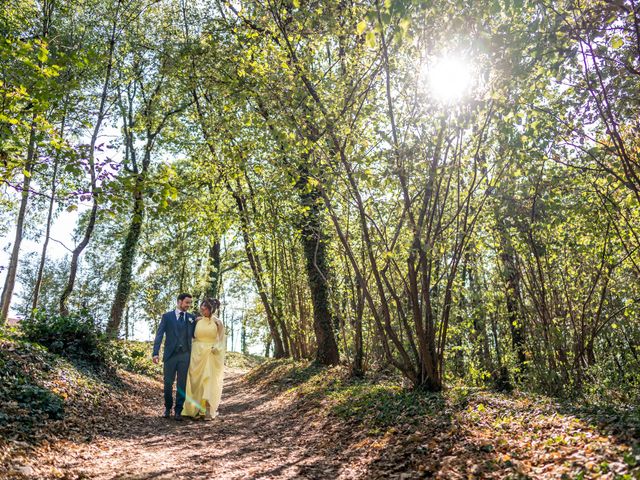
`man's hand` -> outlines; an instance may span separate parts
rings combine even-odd
[[[157,354],[155,357],[154,355],[152,359],[154,364],[158,364],[159,362],[159,357]]]

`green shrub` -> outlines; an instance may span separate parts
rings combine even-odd
[[[33,411],[42,412],[52,419],[62,419],[64,415],[64,403],[62,399],[50,391],[37,385],[26,382],[18,385],[14,393],[13,398],[20,405]]]
[[[25,338],[29,341],[45,346],[51,352],[72,359],[81,360],[92,364],[101,365],[105,363],[105,358],[103,352],[99,347],[101,340],[101,334],[90,317],[82,315],[61,316],[44,312],[38,312],[32,317],[26,319],[21,322],[21,329]]]
[[[144,342],[140,342],[119,340],[103,341],[101,347],[104,355],[108,360],[111,365],[133,372],[149,375],[160,375],[162,371],[161,366],[152,363],[151,350],[151,345]]]
[[[372,384],[365,381],[358,382],[352,381],[341,386],[334,391],[329,393],[329,397],[333,399],[332,413],[342,418],[353,421],[357,421],[371,428],[381,428],[385,429],[400,424],[414,424],[420,421],[421,417],[445,411],[444,398],[438,394],[434,394],[417,390],[407,390],[398,385],[388,384]]]
[[[0,424],[11,422],[30,423],[43,414],[52,419],[62,419],[64,415],[64,401],[59,395],[41,385],[42,380],[53,367],[47,362],[51,360],[43,347],[20,341],[9,340],[0,342]]]

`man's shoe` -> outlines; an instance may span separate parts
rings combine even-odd
[[[183,421],[183,416],[182,418],[181,414],[176,413],[174,417],[175,420],[178,421]]]
[[[163,418],[170,418],[171,414],[170,410],[168,409],[166,409],[163,415]]]

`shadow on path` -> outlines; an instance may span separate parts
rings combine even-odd
[[[314,453],[313,440],[309,438],[309,426],[291,411],[291,406],[283,406],[275,392],[258,391],[243,380],[243,371],[227,372],[219,416],[211,422],[186,419],[182,422],[161,418],[162,406],[162,385],[152,379],[138,389],[135,399],[139,402],[112,423],[91,443],[75,446],[68,457],[62,459],[56,468],[69,472],[70,478],[117,479],[177,479],[222,478],[226,479],[289,478],[336,478],[341,467],[340,461]]]

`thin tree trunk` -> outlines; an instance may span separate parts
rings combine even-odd
[[[266,341],[265,344],[265,352],[264,356],[267,358],[269,358],[270,357],[271,341],[272,340],[270,336],[269,336]]]
[[[235,317],[232,315],[230,323],[231,329],[231,336],[230,334],[231,340],[231,346],[230,350],[232,351],[236,351],[234,349],[235,341],[234,336],[235,338],[235,327],[234,325],[235,321]]]
[[[497,232],[498,230],[500,249],[500,258],[502,265],[503,276],[506,288],[505,300],[506,298],[507,317],[510,330],[512,347],[516,355],[517,366],[521,373],[526,368],[526,363],[524,325],[520,309],[520,298],[521,294],[520,285],[520,272],[516,264],[515,252],[505,225],[503,220],[496,211]]]
[[[89,219],[82,240],[73,251],[71,260],[68,280],[59,302],[59,310],[61,315],[66,316],[69,314],[67,303],[69,297],[73,291],[77,274],[80,256],[88,244],[94,231],[98,209],[98,200],[95,194],[96,184],[95,157],[95,147],[102,124],[106,116],[107,100],[110,82],[112,74],[120,6],[122,1],[119,0],[114,15],[109,41],[109,46],[107,63],[96,123],[92,135],[89,148],[89,157],[88,161],[91,178],[91,190],[93,201],[91,210],[89,214]]]
[[[20,248],[23,237],[24,225],[29,197],[29,191],[33,169],[36,151],[36,138],[35,115],[32,121],[27,152],[27,156],[21,194],[21,201],[16,222],[16,231],[3,291],[0,300],[0,325],[3,325],[7,319],[13,293],[15,286]]]
[[[221,266],[221,245],[220,238],[216,238],[209,249],[209,262],[208,285],[204,295],[209,298],[218,298],[220,288],[222,275]]]
[[[353,301],[354,305],[354,347],[355,349],[352,370],[353,375],[358,376],[362,376],[364,373],[364,352],[363,329],[363,324],[362,320],[364,315],[365,301],[361,286],[356,284],[355,289],[357,292],[356,297]]]
[[[89,220],[82,240],[73,251],[71,260],[68,280],[59,302],[59,311],[62,316],[69,316],[68,301],[69,297],[73,291],[79,265],[79,257],[88,244],[95,228],[98,206],[97,198],[94,196],[92,208],[89,214]]]
[[[245,355],[249,354],[248,353],[247,336],[247,329],[246,314],[243,312],[241,319],[241,352]]]
[[[125,316],[125,325],[124,323],[125,331],[125,340],[129,340],[129,331],[130,327],[129,322],[129,312],[130,310],[128,304],[126,309]]]
[[[485,371],[493,373],[495,369],[492,361],[486,324],[486,313],[478,293],[484,291],[478,277],[479,275],[476,256],[472,253],[473,249],[465,254],[462,277],[464,283],[465,275],[468,282],[469,297],[462,295],[463,304],[466,304],[470,310],[473,320],[473,340],[476,357],[482,367]]]
[[[274,358],[282,358],[286,357],[282,338],[279,331],[277,325],[274,312],[269,300],[263,279],[264,274],[260,260],[255,252],[254,245],[250,237],[246,206],[244,198],[241,194],[237,192],[228,184],[227,187],[235,200],[238,210],[241,223],[241,230],[245,247],[245,252],[254,276],[259,296],[264,307],[270,332],[274,345]]]
[[[41,256],[37,275],[33,293],[32,312],[37,309],[44,271],[48,246],[50,239],[50,235],[53,213],[53,208],[55,204],[55,196],[57,189],[57,176],[59,165],[59,153],[56,153],[54,163],[54,168],[51,181],[51,196],[48,211],[46,224],[45,239],[43,244]],[[64,133],[66,121],[66,104],[65,107],[65,112],[62,119],[61,125],[60,136],[62,137]]]
[[[50,239],[50,233],[53,214],[53,209],[55,202],[56,185],[58,166],[58,159],[56,158],[54,165],[54,169],[52,177],[51,190],[51,196],[48,211],[46,224],[45,239],[43,244],[41,256],[37,275],[33,293],[32,308],[32,312],[36,310],[38,305],[39,297],[44,271],[48,246]]]
[[[314,317],[314,331],[316,338],[316,362],[322,365],[335,365],[339,363],[339,352],[334,329],[338,323],[330,308],[330,286],[328,278],[330,277],[329,266],[327,259],[327,245],[321,216],[322,198],[317,185],[311,186],[309,172],[309,153],[301,157],[296,166],[297,173],[299,177],[295,183],[303,213],[301,224],[301,237],[305,259],[305,265],[307,276],[307,282],[311,291]],[[270,116],[266,108],[258,97],[258,109],[268,125]],[[279,137],[272,126],[269,126],[275,140],[279,142]],[[280,148],[283,153],[283,157],[287,157],[285,145],[280,142]],[[310,135],[307,139],[313,142],[317,141],[317,135]]]

